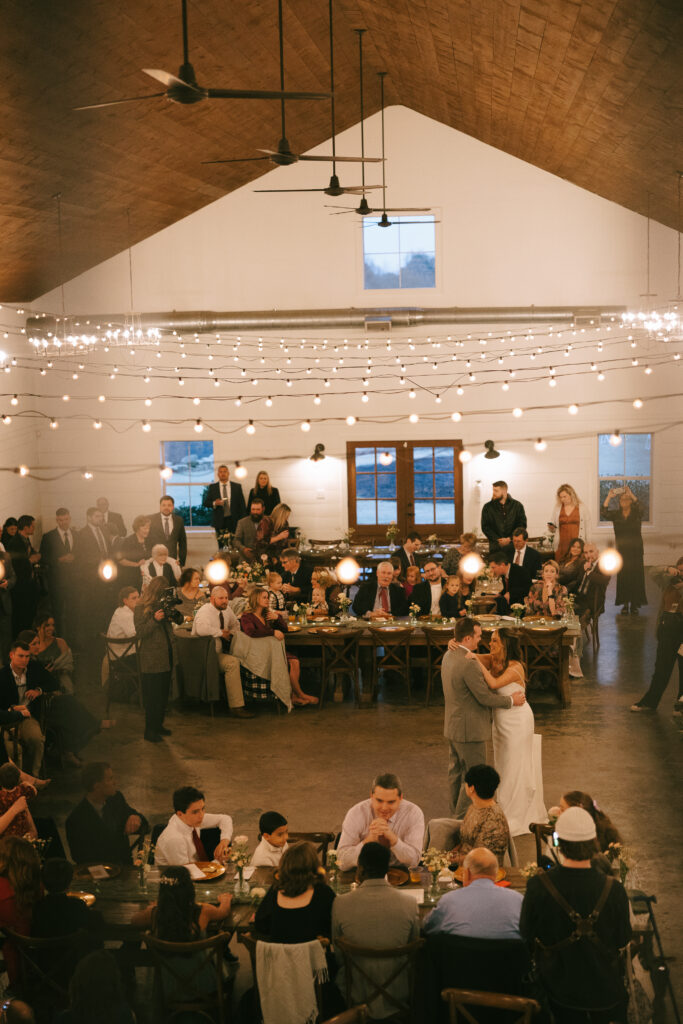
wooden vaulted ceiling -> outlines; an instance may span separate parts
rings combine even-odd
[[[152,66],[176,73],[182,56],[179,0],[8,0],[0,16],[3,101],[0,105],[0,301],[27,301],[272,169],[268,163],[203,166],[201,160],[253,154],[258,146],[275,146],[280,134],[278,102],[214,100],[186,108],[160,100],[86,112],[72,111],[77,105],[161,91],[139,69]],[[406,106],[635,211],[645,214],[650,193],[652,218],[677,228],[677,172],[683,169],[683,3],[672,0],[335,0],[337,123],[339,131],[358,121],[357,40],[353,28],[366,27],[367,113],[378,110],[377,88],[369,77],[380,68],[388,71],[386,101]],[[190,0],[190,57],[202,85],[231,88],[278,88],[276,0]],[[287,89],[325,91],[329,83],[327,0],[284,0]],[[300,153],[330,137],[328,101],[304,101],[287,105],[288,137]],[[58,248],[56,192],[61,192],[63,251]],[[329,165],[321,165],[321,178],[326,181]]]

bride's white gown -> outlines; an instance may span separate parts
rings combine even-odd
[[[544,805],[541,752],[541,736],[534,733],[534,716],[529,703],[507,709],[497,707],[493,711],[493,727],[492,732],[495,767],[502,780],[497,792],[497,801],[507,817],[512,837],[529,833],[529,822],[547,822],[547,812]],[[524,692],[524,687],[515,681],[498,689],[496,693],[509,696],[518,691]]]

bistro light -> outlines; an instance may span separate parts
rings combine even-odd
[[[242,479],[246,478],[247,474],[247,468],[238,461],[235,464],[235,469],[234,474],[237,479]]]
[[[164,480],[168,480],[173,476],[173,471],[171,467],[166,466],[160,469],[160,477]]]
[[[620,571],[623,565],[623,559],[620,553],[615,549],[611,548],[607,548],[599,555],[598,564],[600,571],[607,575],[611,576]]]
[[[622,444],[622,439],[619,430],[615,430],[609,437],[609,442],[613,447],[617,447]]]
[[[394,460],[393,455],[388,451],[382,451],[379,456],[379,461],[381,465],[386,466],[390,466]]]
[[[217,558],[207,564],[205,568],[205,575],[211,584],[222,584],[228,579],[229,573],[229,568],[227,563],[223,559]]]
[[[477,576],[485,566],[480,556],[475,552],[470,552],[461,559],[459,564],[459,568],[468,575]]]
[[[472,453],[466,449],[462,449],[458,455],[459,461],[463,464],[468,463],[472,458]]]
[[[348,586],[353,584],[358,580],[361,571],[358,563],[353,557],[346,557],[339,562],[335,569],[335,573],[338,579],[343,585]]]
[[[110,559],[108,559],[101,562],[98,568],[98,573],[101,579],[107,582],[115,580],[118,572],[118,568],[115,562]]]
[[[538,438],[534,445],[535,449],[540,452],[547,450],[547,443],[542,438]]]

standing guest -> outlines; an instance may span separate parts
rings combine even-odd
[[[562,865],[546,872],[542,871],[528,881],[520,918],[520,930],[535,958],[537,972],[548,999],[554,1020],[559,1024],[573,1024],[578,1020],[601,1022],[625,1022],[627,999],[620,954],[631,938],[628,900],[623,886],[612,876],[604,874],[590,863],[596,848],[596,827],[592,817],[580,807],[571,807],[557,819],[556,830]]]
[[[160,512],[150,516],[150,529],[147,539],[147,550],[151,555],[154,545],[159,543],[165,545],[170,556],[178,562],[183,568],[187,558],[187,539],[184,521],[181,516],[174,512],[175,504],[174,499],[168,495],[164,495],[160,500]]]
[[[393,581],[393,568],[390,562],[384,561],[378,564],[375,578],[361,584],[354,598],[352,606],[353,612],[359,617],[374,619],[385,618],[390,615],[399,616],[406,615],[408,610],[408,600],[402,587]]]
[[[284,618],[270,607],[268,589],[257,587],[250,594],[247,600],[247,609],[240,619],[240,625],[243,633],[253,638],[273,637],[283,642],[284,635],[288,630],[288,625]],[[299,706],[318,703],[318,698],[304,693],[300,685],[300,663],[298,658],[289,652],[285,652],[287,660],[290,682],[292,690],[292,703]]]
[[[508,554],[512,554],[512,534],[517,527],[527,527],[527,522],[524,506],[518,501],[509,496],[507,482],[500,480],[492,484],[492,499],[483,506],[481,517],[481,529],[489,541],[491,553],[499,548],[505,550]]]
[[[586,542],[590,529],[588,511],[584,503],[580,501],[573,487],[568,484],[563,484],[558,488],[556,496],[557,500],[552,519],[548,524],[552,532],[555,551],[555,558],[560,564],[568,553],[573,540],[579,538]]]
[[[77,965],[69,985],[69,1007],[56,1018],[56,1024],[91,1024],[95,1021],[99,1024],[135,1024],[135,1017],[125,1001],[120,973],[114,956],[108,950],[96,950],[83,957]]]
[[[23,515],[19,517],[16,535],[9,538],[5,546],[12,559],[16,580],[12,593],[13,615],[13,632],[15,637],[22,629],[30,628],[36,613],[39,594],[35,570],[42,557],[34,548],[31,541],[35,528],[35,518],[29,515]]]
[[[499,863],[494,853],[489,848],[479,847],[471,850],[463,860],[463,888],[445,894],[440,900],[438,905],[430,914],[423,927],[425,935],[445,934],[462,936],[476,939],[521,940],[519,924],[523,898],[521,894],[511,889],[500,888],[496,885]]]
[[[212,509],[212,524],[217,536],[224,532],[234,533],[238,523],[246,514],[246,508],[242,486],[238,483],[230,482],[229,468],[224,463],[217,468],[217,481],[208,486],[203,496],[203,506]]]
[[[66,832],[72,858],[76,863],[87,864],[97,863],[132,864],[130,837],[143,836],[150,830],[147,818],[128,804],[122,792],[118,789],[111,765],[106,762],[92,762],[84,766],[81,776],[85,796],[66,819]]]
[[[331,568],[323,567],[316,567],[312,572],[311,580],[312,586],[311,602],[313,614],[334,616],[339,612],[338,599],[342,593],[342,588],[337,582],[334,572]]]
[[[575,538],[571,543],[565,557],[559,564],[559,582],[567,588],[568,594],[575,594],[583,578],[584,572],[584,541],[580,538]]]
[[[267,552],[270,564],[278,563],[282,551],[290,546],[292,536],[294,531],[289,524],[289,517],[292,509],[284,503],[278,503],[273,509],[271,513],[266,513],[257,528],[257,536],[258,548]],[[253,500],[250,497],[250,508]]]
[[[105,497],[101,497],[96,500],[96,506],[102,514],[103,520],[103,525],[112,540],[119,538],[125,538],[126,534],[125,524],[122,515],[116,512],[110,511],[109,500]]]
[[[592,610],[595,602],[596,594],[601,590],[601,606],[597,609],[597,614],[604,612],[604,598],[605,590],[609,582],[609,577],[601,573],[598,566],[599,552],[597,546],[591,543],[585,543],[584,550],[583,574],[576,591],[575,602],[575,608],[578,615],[583,617]]]
[[[38,938],[54,938],[70,936],[79,931],[90,932],[89,945],[98,940],[92,933],[101,932],[104,923],[100,911],[87,907],[80,899],[67,895],[74,876],[74,866],[64,858],[50,858],[42,865],[41,878],[45,893],[33,907],[31,935]]]
[[[489,567],[494,577],[502,582],[502,590],[496,599],[497,614],[508,615],[511,607],[515,603],[523,603],[531,587],[531,578],[527,569],[522,566],[512,563],[509,553],[498,550],[491,554],[489,561]]]
[[[205,862],[213,858],[220,861],[226,861],[233,832],[232,818],[225,814],[206,813],[204,794],[193,786],[183,786],[173,792],[174,813],[158,838],[155,850],[155,863],[160,866],[173,865],[186,865],[196,861]],[[213,849],[207,849],[215,829],[220,836]]]
[[[377,842],[388,848],[391,854],[391,863],[415,867],[420,860],[424,833],[424,814],[417,805],[404,799],[400,779],[394,773],[382,773],[373,780],[369,798],[354,805],[347,813],[344,819],[337,852],[339,868],[343,871],[357,865],[360,852],[365,844]]]
[[[518,527],[513,532],[512,540],[514,551],[512,558],[512,564],[523,567],[527,572],[531,581],[535,580],[540,572],[543,564],[543,559],[539,552],[534,548],[528,545],[528,531],[523,527]]]
[[[74,688],[72,677],[74,666],[73,654],[70,647],[64,639],[56,635],[55,618],[51,615],[42,615],[37,618],[35,624],[39,642],[39,646],[35,658],[58,682],[58,687],[61,692],[67,694],[73,694]]]
[[[456,623],[454,640],[449,641],[449,648],[443,658],[441,671],[444,694],[444,735],[449,742],[450,753],[448,774],[451,809],[456,817],[463,817],[471,802],[465,788],[466,773],[472,766],[486,763],[486,742],[491,739],[491,709],[519,706],[525,703],[524,693],[516,692],[510,696],[497,694],[489,689],[478,661],[467,658],[468,652],[476,652],[481,638],[481,625],[475,620],[465,616]]]
[[[657,647],[654,670],[649,688],[642,698],[631,706],[631,712],[655,712],[670,680],[674,668],[678,663],[678,696],[674,706],[674,715],[680,715],[683,711],[683,556],[674,566],[668,568],[663,576],[664,585],[656,629]]]
[[[249,562],[254,561],[258,556],[263,546],[259,540],[258,529],[264,517],[264,507],[261,499],[256,499],[251,502],[249,514],[240,519],[236,528],[233,543],[243,559]]]
[[[335,894],[325,882],[325,874],[320,864],[317,852],[311,843],[301,842],[290,847],[282,857],[276,882],[270,888],[256,911],[254,922],[256,932],[272,942],[297,943],[309,942],[322,936],[329,938],[331,934],[331,915]]]
[[[559,583],[559,567],[556,561],[548,560],[543,565],[541,581],[532,585],[524,601],[526,606],[527,614],[549,617],[560,617],[565,613],[566,605],[567,589]]]
[[[465,555],[476,552],[477,548],[477,537],[475,533],[471,532],[466,532],[461,534],[459,547],[452,547],[447,550],[442,561],[442,568],[447,575],[458,573],[460,561]]]
[[[289,849],[288,841],[288,823],[283,815],[275,811],[269,811],[261,815],[259,821],[259,843],[251,859],[251,865],[258,867],[278,867],[284,852]]]
[[[78,628],[80,645],[87,648],[92,642],[94,637],[103,632],[110,617],[113,593],[110,583],[100,577],[99,571],[101,563],[111,558],[111,537],[104,528],[102,512],[94,506],[89,508],[86,513],[86,526],[77,533],[74,548],[74,564],[77,590]]]
[[[176,644],[172,626],[160,605],[161,597],[168,588],[167,580],[158,576],[145,587],[134,609],[134,623],[139,645],[139,658],[145,719],[144,739],[153,743],[161,742],[162,738],[172,733],[163,726],[173,670],[176,659]]]
[[[282,552],[281,559],[283,584],[282,589],[285,594],[286,601],[296,603],[306,602],[310,600],[312,588],[311,584],[312,572],[310,568],[303,564],[299,553],[296,549],[289,547]]]
[[[335,899],[332,911],[332,940],[334,945],[339,938],[357,946],[390,949],[406,945],[419,938],[420,930],[418,906],[410,894],[400,892],[390,885],[386,877],[390,861],[390,850],[380,843],[370,842],[363,846],[359,854],[356,880],[358,884],[356,889]],[[397,1004],[376,993],[378,987],[372,982],[379,981],[397,1002],[409,1003],[409,980],[406,972],[395,973],[401,961],[388,959],[383,961],[359,958],[360,972],[354,971],[351,980],[351,1004],[367,1004],[373,1020],[393,1016]],[[340,969],[335,980],[342,993],[346,994],[345,964],[340,950],[335,950]]]
[[[254,718],[254,713],[246,710],[240,672],[240,661],[229,652],[233,635],[240,630],[240,623],[228,603],[228,594],[225,588],[218,586],[212,589],[209,602],[199,608],[193,620],[192,636],[212,636],[216,638],[216,649],[219,668],[224,674],[224,681],[230,717],[249,719]]]
[[[253,499],[261,499],[264,505],[265,515],[270,516],[281,502],[279,490],[271,485],[269,475],[266,471],[260,471],[257,475],[255,486],[251,488],[246,505],[250,506]]]
[[[403,587],[407,598],[410,599],[414,589],[422,580],[421,569],[417,566],[408,566],[405,571],[406,577]]]
[[[60,507],[55,511],[56,527],[43,534],[40,547],[41,559],[41,567],[44,573],[51,605],[60,634],[73,641],[75,630],[74,616],[75,606],[74,553],[75,535],[71,525],[71,516],[68,508]]]
[[[422,539],[420,535],[417,531],[412,531],[407,535],[403,544],[398,550],[397,556],[400,560],[403,573],[410,567],[417,565],[415,554],[422,546]]]
[[[116,558],[119,566],[118,581],[123,586],[132,586],[139,590],[142,585],[142,568],[148,557],[147,552],[147,540],[151,526],[151,520],[149,516],[137,515],[133,521],[132,534],[124,538],[117,547]]]
[[[181,575],[181,568],[177,561],[170,557],[168,549],[165,544],[155,544],[152,548],[150,558],[144,562],[141,568],[143,585],[147,585],[152,579],[162,576],[171,587],[176,587]]]
[[[41,897],[40,861],[34,846],[25,839],[14,836],[0,837],[0,928],[8,928],[22,935],[30,935],[33,908]],[[5,939],[3,947],[3,957],[10,984],[16,984],[20,979],[19,954],[10,939]]]
[[[601,508],[601,517],[613,523],[616,546],[623,560],[623,566],[617,576],[617,589],[615,604],[622,605],[621,614],[630,614],[637,615],[641,606],[647,605],[644,574],[644,555],[641,529],[642,511],[640,504],[628,485],[624,487],[610,489]],[[610,503],[615,496],[619,496],[619,509],[609,509]]]
[[[432,615],[437,616],[441,614],[440,603],[444,587],[444,579],[441,569],[432,558],[424,564],[423,569],[425,579],[415,587],[411,595],[411,602],[420,605],[420,614],[427,616]]]
[[[285,596],[282,589],[283,582],[282,577],[278,572],[269,572],[267,577],[270,608],[275,611],[281,613],[285,612],[286,606]]]
[[[455,618],[459,616],[461,606],[459,594],[460,588],[460,580],[458,575],[452,575],[447,577],[443,591],[439,603],[440,614],[446,618]]]
[[[8,550],[8,543],[12,538],[16,536],[18,529],[18,520],[14,517],[8,517],[3,525],[2,533],[0,536],[0,541],[5,549]]]
[[[16,576],[12,564],[11,556],[3,548],[0,552],[0,659],[3,665],[7,664],[11,644],[13,636],[12,623],[13,609],[12,605],[11,592],[16,582]]]
[[[198,570],[188,567],[183,570],[178,581],[177,596],[181,602],[178,606],[178,610],[184,615],[186,620],[193,619],[200,606],[206,603],[208,596],[201,587],[201,576]]]

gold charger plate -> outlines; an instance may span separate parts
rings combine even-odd
[[[196,866],[204,873],[204,880],[208,882],[214,881],[223,876],[226,872],[226,867],[213,861],[211,862],[196,862]],[[193,881],[200,881],[198,878]]]
[[[106,870],[108,879],[112,879],[118,876],[121,872],[121,867],[117,865],[104,864],[100,865],[94,864],[86,864],[77,866],[74,873],[74,877],[81,879],[87,879],[91,881],[104,881],[107,879],[94,879],[89,870],[90,867],[101,866]]]
[[[479,622],[494,622],[498,621],[500,617],[494,614],[479,614],[475,616]]]
[[[453,873],[453,877],[462,884],[463,880],[463,868],[461,864]],[[501,867],[499,867],[497,875],[495,881],[499,882],[503,880],[507,877],[507,873],[505,869]]]
[[[395,867],[388,870],[386,878],[392,886],[398,887],[407,883],[410,879],[410,873],[401,868]]]
[[[300,631],[302,627],[297,624],[288,625],[288,633],[296,632]]]
[[[67,892],[67,897],[80,900],[88,907],[92,907],[95,902],[95,897],[93,894],[84,892]]]

